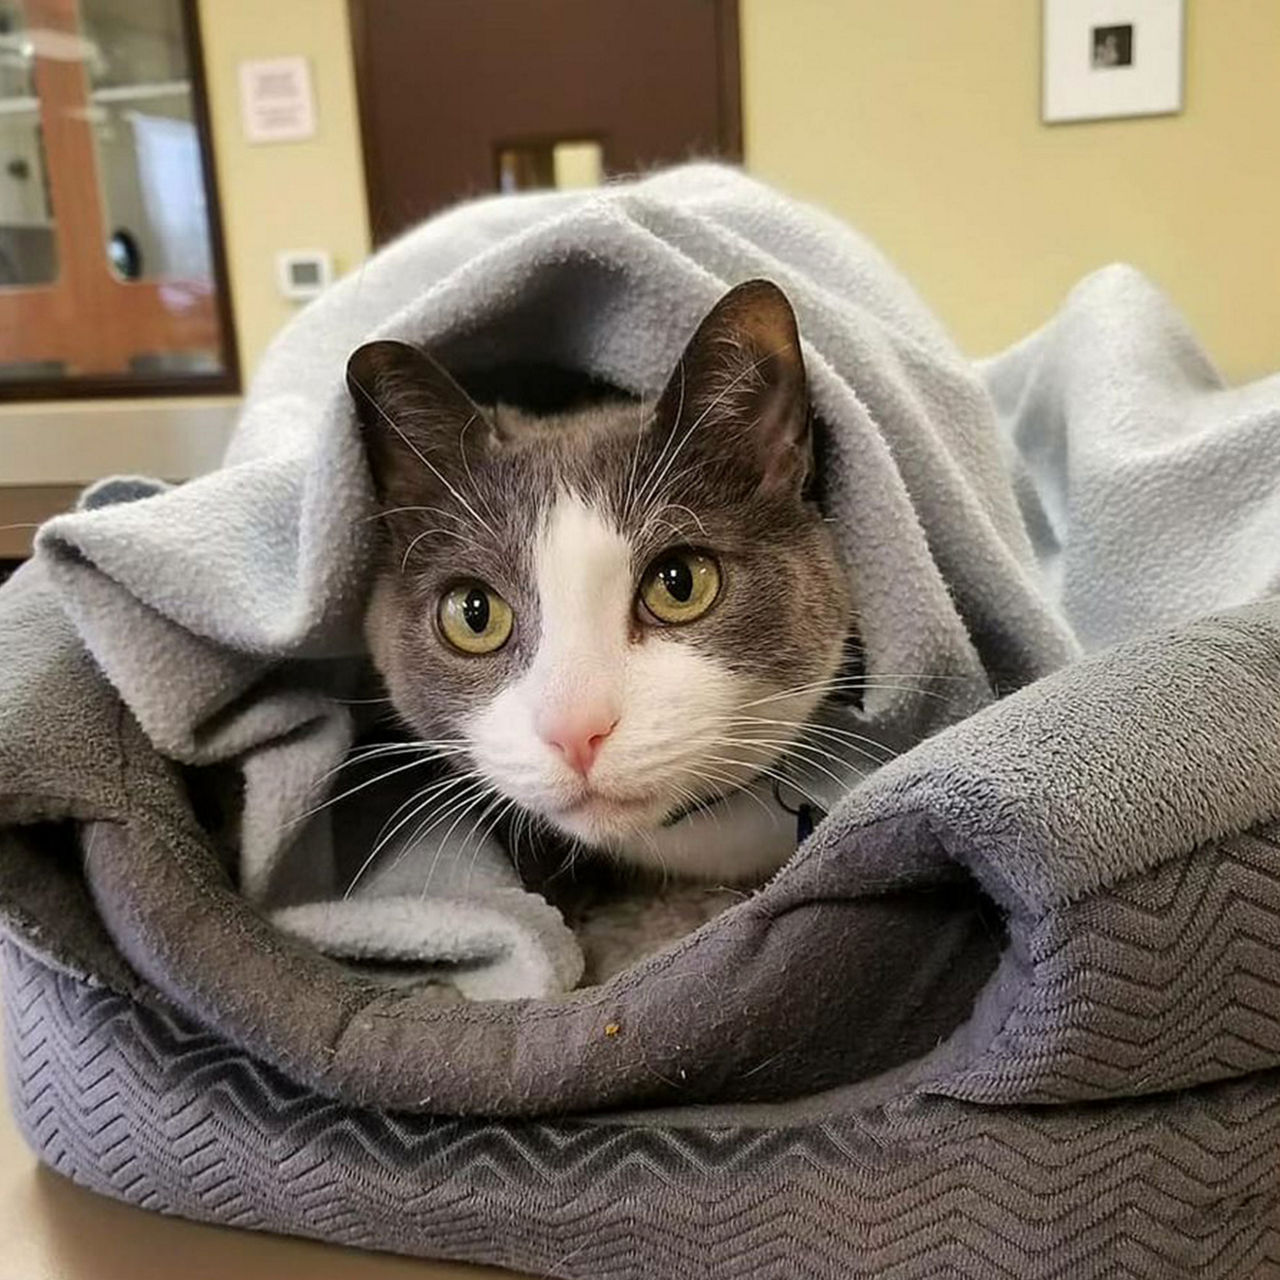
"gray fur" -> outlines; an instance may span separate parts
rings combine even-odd
[[[707,615],[668,634],[712,654],[728,669],[755,677],[768,694],[832,679],[852,621],[848,573],[811,491],[812,439],[802,356],[791,307],[776,287],[758,280],[731,290],[698,327],[655,405],[622,396],[559,414],[538,416],[505,406],[481,410],[428,354],[402,344],[378,341],[354,353],[347,376],[362,425],[374,486],[385,506],[367,629],[371,651],[404,718],[426,738],[462,737],[462,720],[528,667],[539,640],[539,607],[530,548],[557,495],[574,491],[609,516],[631,545],[634,582],[656,556],[674,547],[693,546],[714,555],[722,574],[721,594]],[[457,581],[482,580],[513,605],[518,621],[510,641],[498,652],[481,657],[460,653],[441,638],[434,624],[438,600]],[[642,644],[647,628],[637,621],[632,641]],[[673,691],[672,716],[679,717],[678,691]],[[762,768],[775,762],[777,750],[761,759]]]

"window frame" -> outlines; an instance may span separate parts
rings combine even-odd
[[[181,11],[191,90],[192,120],[196,130],[209,222],[210,257],[212,268],[213,304],[219,327],[222,369],[215,373],[160,374],[100,373],[45,378],[15,379],[0,378],[0,403],[28,401],[215,396],[241,393],[241,371],[231,298],[211,124],[197,0],[175,0]]]

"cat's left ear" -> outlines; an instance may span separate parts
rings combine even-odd
[[[753,280],[732,288],[703,320],[690,340],[658,404],[654,422],[688,443],[681,452],[709,452],[752,468],[760,489],[798,495],[803,489],[813,461],[806,376],[794,312],[782,291],[769,280]]]

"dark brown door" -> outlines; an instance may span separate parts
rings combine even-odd
[[[510,186],[544,185],[551,181],[551,151],[557,143],[598,143],[604,174],[617,175],[694,157],[741,158],[741,140],[737,0],[351,0],[370,210],[375,237],[381,241],[426,215],[461,198]]]

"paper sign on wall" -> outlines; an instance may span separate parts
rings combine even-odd
[[[270,59],[245,61],[240,64],[241,113],[245,137],[252,143],[286,142],[310,139],[315,133],[315,108],[308,63],[302,55]]]

